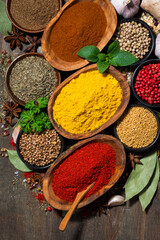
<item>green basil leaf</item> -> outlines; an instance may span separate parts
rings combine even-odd
[[[12,29],[12,25],[6,13],[5,6],[5,2],[4,2],[1,0],[0,1],[0,31],[4,36],[8,35],[7,31],[9,31],[9,33]]]
[[[107,55],[103,53],[99,53],[98,55],[98,59],[101,61],[105,61],[107,56]]]
[[[102,73],[109,67],[109,63],[105,61],[106,62],[103,62],[99,60],[97,63],[97,67],[100,73]]]
[[[12,164],[13,164],[15,168],[21,171],[26,172],[31,172],[32,170],[27,167],[22,161],[19,157],[17,153],[17,151],[13,150],[7,150],[9,159],[11,163]]]
[[[110,57],[114,57],[118,54],[120,50],[120,46],[118,40],[115,41],[109,45],[107,52],[107,55]]]
[[[113,66],[117,67],[118,65],[114,59],[112,58],[113,59],[109,59],[109,64]]]
[[[157,189],[160,175],[159,168],[159,162],[158,157],[157,155],[157,160],[156,167],[153,174],[152,178],[151,178],[149,183],[145,188],[139,195],[139,199],[143,210],[144,211],[148,205],[149,205],[153,198]]]
[[[125,201],[129,200],[130,199],[140,193],[146,186],[149,182],[153,174],[156,164],[157,156],[157,152],[155,152],[141,159],[142,165],[137,164],[135,170],[132,170],[132,171],[124,187],[125,189],[126,198]]]
[[[129,52],[122,50],[118,51],[120,52],[112,59],[117,63],[118,66],[127,66],[132,64],[138,61],[138,60],[134,55]]]
[[[96,46],[88,45],[90,46],[86,46],[80,49],[77,54],[79,56],[86,59],[86,60],[96,62],[98,59],[97,55],[101,52],[100,51]]]

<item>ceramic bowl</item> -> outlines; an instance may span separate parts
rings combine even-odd
[[[99,190],[95,193],[90,196],[89,197],[82,200],[77,207],[77,208],[81,208],[89,204],[101,196],[109,190],[118,180],[121,176],[125,168],[126,158],[125,151],[123,146],[121,142],[112,136],[102,134],[79,142],[74,145],[64,152],[63,153],[52,165],[48,170],[45,175],[43,183],[43,192],[46,199],[49,203],[52,206],[57,209],[62,210],[68,210],[71,206],[72,202],[66,201],[63,200],[56,196],[52,188],[52,177],[54,173],[54,169],[71,154],[76,150],[89,143],[94,143],[96,142],[105,143],[113,147],[114,150],[116,154],[116,164],[115,171],[110,180],[108,184],[104,186]]]
[[[53,109],[54,103],[56,99],[62,88],[68,84],[71,80],[77,77],[80,73],[89,72],[87,71],[97,70],[97,66],[96,64],[92,64],[92,65],[86,67],[76,72],[70,76],[60,84],[50,97],[48,105],[48,114],[51,122],[53,126],[60,134],[66,138],[70,139],[74,139],[77,140],[87,138],[97,134],[112,124],[121,116],[128,104],[130,97],[130,90],[129,86],[127,82],[120,72],[115,69],[114,67],[110,66],[109,70],[108,70],[111,75],[117,79],[122,89],[123,94],[121,103],[114,115],[105,123],[98,128],[89,132],[81,134],[75,134],[67,132],[67,131],[60,126],[58,126],[53,117]]]
[[[51,32],[54,25],[65,11],[68,8],[72,5],[79,2],[86,1],[84,0],[69,0],[60,10],[56,16],[50,22],[45,30],[41,41],[42,45],[42,50],[45,57],[48,62],[54,67],[60,70],[65,71],[69,71],[78,69],[88,64],[89,62],[83,59],[78,60],[80,61],[72,62],[68,62],[63,60],[57,56],[54,52],[54,50],[51,51],[50,42]],[[115,30],[117,25],[117,16],[115,10],[113,6],[110,2],[109,0],[86,0],[89,1],[93,2],[92,1],[96,3],[101,7],[104,12],[106,18],[107,24],[105,32],[101,40],[98,44],[97,46],[101,51],[109,41],[114,33]]]
[[[122,142],[126,150],[131,151],[129,152],[142,153],[147,152],[153,150],[157,143],[160,135],[160,121],[155,112],[153,111],[149,108],[145,106],[138,104],[133,104],[132,106],[131,104],[129,108],[127,108],[127,110],[131,108],[134,107],[142,107],[148,109],[155,117],[157,121],[158,126],[157,135],[153,142],[147,146],[142,148],[132,148],[128,146]],[[119,137],[116,129],[118,121],[114,126],[114,135],[121,141]]]
[[[18,135],[16,142],[16,150],[20,159],[25,163],[27,167],[33,170],[45,170],[50,167],[55,160],[54,160],[50,163],[43,166],[32,165],[26,161],[24,160],[23,156],[20,152],[19,143],[20,145],[20,139],[22,135],[24,132],[21,130]],[[61,142],[61,148],[60,152],[58,156],[59,157],[64,150],[64,142],[63,137],[59,135]]]
[[[6,0],[6,12],[8,16],[8,17],[13,25],[15,26],[22,31],[30,33],[38,33],[43,32],[45,28],[32,30],[28,29],[27,29],[24,27],[18,24],[14,18],[11,13],[11,4],[12,0]],[[62,6],[62,0],[58,0],[59,2],[59,10]]]
[[[135,85],[136,78],[138,74],[138,73],[143,67],[144,66],[149,65],[147,64],[157,63],[155,64],[160,63],[160,60],[158,59],[151,59],[149,60],[148,60],[140,64],[135,70],[132,76],[131,83],[131,85],[132,91],[135,97],[140,103],[145,105],[145,106],[153,108],[160,109],[160,103],[156,104],[150,104],[144,100],[141,99],[137,94],[134,87]]]
[[[23,106],[24,106],[26,102],[24,101],[22,100],[24,99],[19,99],[13,92],[10,85],[10,75],[12,70],[17,63],[23,59],[31,56],[36,56],[44,59],[44,58],[43,54],[37,53],[27,53],[19,56],[15,59],[14,60],[10,65],[7,70],[5,78],[6,84],[6,88],[8,93],[13,100],[17,103]],[[54,71],[56,71],[57,81],[57,86],[59,85],[61,81],[61,77],[60,73],[56,70]],[[24,90],[25,92],[25,89]]]

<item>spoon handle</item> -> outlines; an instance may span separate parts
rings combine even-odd
[[[59,226],[59,230],[64,231],[73,213],[75,209],[79,203],[90,189],[94,186],[95,182],[94,182],[90,185],[84,190],[78,193],[74,201],[69,210],[61,222]]]

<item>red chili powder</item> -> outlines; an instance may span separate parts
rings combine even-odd
[[[95,181],[96,182],[92,189],[87,193],[85,197],[89,197],[91,195],[96,192],[109,182],[110,178],[114,174],[116,162],[116,154],[111,146],[104,143],[90,143],[77,150],[62,162],[55,170],[53,174],[52,185],[53,190],[56,195],[60,198],[67,201],[74,201],[75,197],[76,197],[77,193],[87,188],[88,185]]]

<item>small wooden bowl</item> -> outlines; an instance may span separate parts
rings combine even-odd
[[[6,84],[6,88],[8,93],[13,100],[17,103],[23,106],[25,105],[25,101],[24,101],[20,99],[17,96],[16,97],[12,91],[11,87],[10,86],[10,75],[12,70],[16,64],[16,63],[29,56],[37,56],[41,58],[45,59],[43,55],[44,54],[38,53],[28,53],[21,55],[16,58],[10,65],[7,70],[5,78]],[[61,76],[59,72],[55,69],[57,78],[57,85],[56,87],[60,85],[61,81]],[[25,92],[25,89],[24,90]]]
[[[126,108],[128,104],[130,97],[130,90],[129,86],[127,82],[121,73],[111,66],[109,68],[109,73],[118,80],[123,92],[122,101],[115,114],[105,123],[98,128],[88,132],[87,133],[77,134],[70,133],[60,126],[57,125],[53,118],[53,106],[58,95],[63,87],[68,84],[71,80],[75,78],[81,73],[87,72],[91,70],[97,70],[97,66],[96,64],[92,64],[92,65],[86,67],[82,69],[81,69],[70,76],[57,87],[51,96],[49,100],[48,107],[48,114],[51,122],[54,128],[63,136],[69,139],[73,139],[77,140],[87,138],[97,134],[115,122],[122,114]]]
[[[8,17],[13,25],[15,26],[22,31],[30,33],[39,33],[44,31],[46,29],[44,28],[37,30],[31,30],[24,28],[17,23],[13,17],[10,11],[10,7],[11,3],[12,0],[6,0],[6,12],[8,16]],[[62,0],[59,0],[59,10],[62,6]]]
[[[109,190],[118,180],[121,176],[125,168],[126,158],[125,150],[124,149],[123,145],[120,141],[113,137],[112,136],[100,134],[94,137],[81,141],[77,143],[61,154],[61,155],[51,166],[46,173],[44,178],[43,185],[43,192],[46,199],[50,205],[57,209],[62,210],[69,210],[70,206],[71,206],[72,202],[66,201],[61,199],[56,196],[52,188],[52,177],[55,167],[63,161],[71,154],[76,150],[89,143],[99,142],[104,143],[105,143],[112,146],[116,154],[116,165],[115,172],[112,176],[108,184],[104,186],[94,194],[87,198],[82,200],[77,207],[77,208],[81,208],[89,204],[101,196]]]
[[[42,48],[43,53],[47,61],[54,67],[60,70],[65,71],[69,71],[78,69],[82,67],[83,67],[89,63],[88,61],[82,59],[78,61],[74,62],[69,62],[65,61],[60,58],[53,52],[51,52],[50,45],[50,38],[52,29],[54,25],[59,19],[65,10],[72,5],[79,2],[85,1],[86,0],[69,0],[60,10],[56,16],[50,22],[44,32],[41,40]],[[91,1],[96,3],[101,7],[104,12],[106,18],[107,24],[105,32],[101,40],[98,44],[97,46],[100,50],[101,51],[109,41],[114,33],[116,29],[117,25],[117,16],[115,10],[113,6],[110,2],[109,0],[87,0],[87,1]]]

